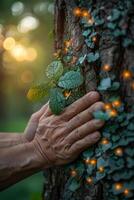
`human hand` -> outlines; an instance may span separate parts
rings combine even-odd
[[[51,113],[51,111],[49,109],[48,103],[49,105],[48,101],[40,110],[32,114],[32,116],[31,116],[27,125],[24,131],[23,138],[23,139],[25,142],[29,142],[33,140],[35,136],[37,129],[40,117],[43,116],[43,117],[47,116],[46,117],[50,115]]]
[[[55,165],[59,165],[68,163],[74,160],[81,152],[95,143],[100,139],[100,134],[98,130],[104,125],[104,121],[93,119],[92,113],[97,110],[103,109],[104,104],[102,102],[98,102],[99,98],[99,94],[96,92],[90,92],[80,99],[75,102],[69,106],[58,116],[52,114],[49,108],[49,106],[47,103],[47,111],[40,117],[36,134],[34,139],[32,142],[36,151],[40,158],[42,165],[41,169]],[[47,161],[47,166],[45,162],[45,161]]]

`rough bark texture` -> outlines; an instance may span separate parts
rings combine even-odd
[[[109,64],[112,68],[110,75],[111,77],[114,73],[122,82],[121,89],[121,96],[123,96],[128,103],[132,105],[134,102],[134,90],[121,80],[121,74],[124,69],[130,69],[131,66],[134,66],[134,47],[122,48],[121,46],[121,42],[119,38],[114,40],[109,36],[109,30],[107,29],[98,28],[97,31],[101,33],[101,37],[97,45],[101,56],[101,64],[97,68],[92,64],[85,64],[85,67],[83,71],[85,79],[85,87],[82,89],[86,92],[96,89],[97,85],[97,76],[100,72],[101,68],[105,64]],[[84,42],[84,39],[82,35],[82,31],[79,23],[79,19],[72,14],[73,8],[77,6],[76,1],[74,0],[56,0],[55,3],[55,50],[63,49],[64,39],[67,38],[71,38],[73,42],[73,56],[78,57],[82,53],[84,54],[91,51],[90,50]],[[49,169],[45,174],[47,177],[47,182],[45,182],[43,197],[44,200],[67,200],[66,193],[67,187],[66,183],[68,178],[67,173],[66,175],[63,167],[59,167],[54,169]],[[74,195],[70,200],[103,200],[102,193],[102,185],[93,186],[88,189],[83,185]],[[113,6],[117,4],[118,0],[104,1],[106,0],[95,0],[93,6],[99,5],[101,12],[101,16],[104,20],[112,12]],[[128,18],[125,19],[128,24],[128,35],[131,34],[131,37],[134,37],[134,22],[133,13],[129,12]],[[103,93],[102,97],[104,101],[108,96],[108,93]],[[105,73],[101,73],[100,77],[105,77]]]

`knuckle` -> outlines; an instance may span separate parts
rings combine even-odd
[[[75,130],[75,137],[79,139],[81,138],[79,129],[77,127]]]
[[[82,119],[81,118],[80,114],[77,114],[76,117],[75,117],[77,122],[78,122]]]
[[[66,108],[60,117],[63,119],[61,120],[68,121],[68,119],[71,119],[69,118],[75,115],[77,111],[77,107],[75,105],[71,105],[71,107]]]

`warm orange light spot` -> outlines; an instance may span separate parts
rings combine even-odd
[[[116,117],[118,114],[116,110],[114,109],[113,109],[109,111],[109,115],[112,117]]]
[[[64,95],[67,99],[71,94],[71,91],[64,91]]]
[[[3,48],[4,46],[5,50],[10,50],[14,48],[15,46],[15,42],[14,38],[10,37],[9,37],[5,39],[3,43]]]
[[[132,78],[132,73],[128,70],[124,70],[122,75],[124,79],[128,79]]]
[[[90,164],[90,159],[88,157],[86,160],[85,158],[85,163],[88,164]]]
[[[19,62],[20,62],[24,61],[26,57],[26,52],[27,54],[25,47],[23,47],[23,46],[18,44],[18,45],[15,46],[11,51],[11,55]]]
[[[80,17],[82,13],[80,7],[79,9],[78,7],[74,9],[73,12],[75,16]]]
[[[111,103],[105,103],[104,106],[105,111],[106,110],[110,110],[112,107]]]
[[[94,22],[94,21],[91,17],[91,19],[88,19],[88,22],[91,26]]]
[[[88,177],[86,180],[87,183],[90,184],[94,181],[93,180],[91,177]]]
[[[68,48],[71,46],[71,40],[68,40],[64,41],[65,46]]]
[[[118,147],[120,148],[116,148],[115,150],[115,154],[119,156],[122,156],[123,155],[123,151],[122,148]]]
[[[116,183],[115,186],[116,191],[117,190],[121,190],[123,186],[121,183]]]
[[[83,10],[82,12],[82,16],[85,17],[90,17],[90,15],[88,11],[87,10]]]
[[[129,190],[127,189],[125,189],[124,192],[125,195],[128,195],[129,194]]]
[[[71,173],[72,178],[73,177],[77,176],[77,171],[76,170],[72,170]]]
[[[75,56],[73,56],[71,63],[74,64],[75,64],[78,58]]]
[[[92,39],[93,42],[96,42],[97,41],[97,37],[94,36]]]
[[[60,56],[61,50],[57,50],[59,51],[53,53],[53,55],[56,59],[57,58]]]
[[[120,100],[116,100],[112,102],[112,105],[115,107],[120,107],[121,105],[121,101]]]
[[[68,48],[64,48],[64,53],[66,54],[68,52]]]
[[[91,159],[90,162],[91,165],[96,165],[97,161],[96,159]]]
[[[110,71],[111,70],[111,66],[110,66],[107,64],[105,64],[102,68],[103,71]]]
[[[102,166],[99,167],[99,172],[103,173],[104,171],[104,167]]]
[[[109,140],[107,138],[103,138],[101,141],[101,144],[105,145],[109,143]]]

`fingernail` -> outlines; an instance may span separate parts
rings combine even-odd
[[[99,95],[99,93],[95,91],[91,91],[93,92],[90,92],[90,97],[100,96]]]
[[[95,127],[102,127],[104,125],[104,121],[103,121],[99,119],[95,119],[94,122]]]
[[[104,103],[103,102],[99,102],[97,103],[96,104],[96,105],[94,109],[94,111],[99,111],[104,109]]]
[[[96,132],[92,134],[93,139],[98,140],[99,140],[101,136],[99,132]]]

